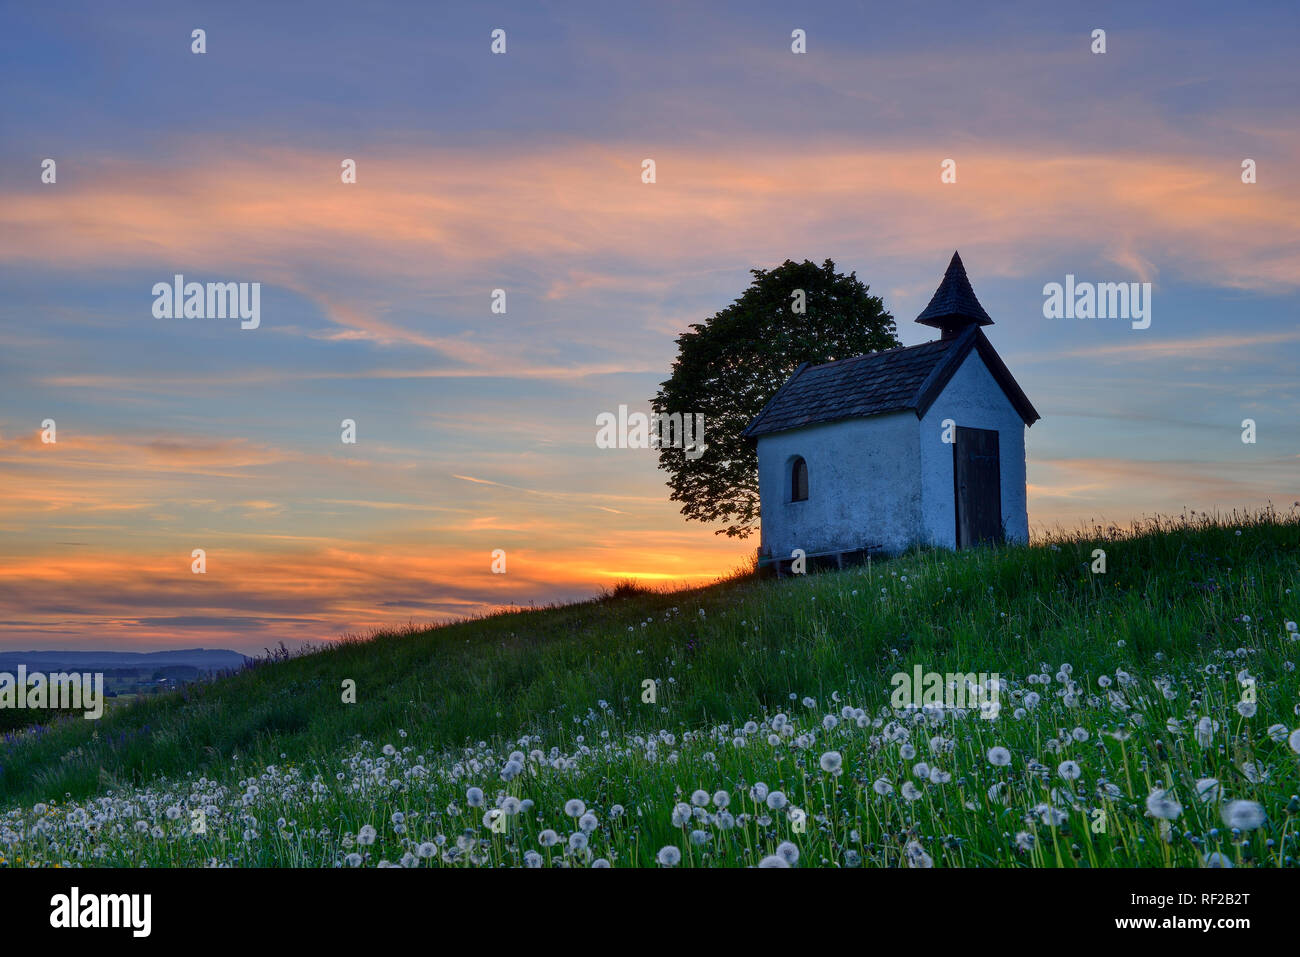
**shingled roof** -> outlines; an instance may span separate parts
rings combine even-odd
[[[977,350],[990,372],[1029,426],[1040,417],[977,325],[971,325],[955,337],[870,354],[814,366],[802,364],[747,427],[743,435],[751,437],[845,419],[909,410],[922,417],[973,348]]]
[[[971,324],[990,325],[994,323],[976,297],[959,254],[955,251],[943,278],[926,309],[914,320],[918,323],[943,329],[949,336]]]

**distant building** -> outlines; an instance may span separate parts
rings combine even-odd
[[[1027,542],[1025,429],[1040,418],[980,328],[994,323],[976,298],[959,255],[955,252],[940,285],[917,322],[942,330],[939,340],[797,369],[749,425],[744,434],[757,443],[761,517],[760,563],[788,568],[796,548],[810,559],[832,557],[838,562],[872,553],[894,553],[916,544],[956,548],[984,542]]]

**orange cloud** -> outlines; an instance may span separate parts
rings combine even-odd
[[[0,260],[56,268],[141,264],[229,273],[298,290],[323,302],[343,334],[425,345],[477,366],[488,358],[478,347],[382,319],[383,303],[350,301],[337,276],[388,277],[445,296],[445,278],[519,263],[548,264],[550,298],[592,289],[662,290],[666,270],[699,269],[702,255],[714,262],[750,262],[766,248],[772,258],[791,248],[837,248],[848,242],[865,254],[911,257],[978,236],[990,267],[1009,275],[1031,272],[1037,257],[1077,248],[1081,235],[1115,236],[1100,254],[1127,272],[1153,277],[1156,261],[1173,263],[1217,285],[1292,288],[1300,281],[1300,256],[1291,240],[1300,200],[1294,192],[1241,184],[1217,155],[1094,155],[1009,147],[961,149],[957,184],[942,186],[933,148],[874,148],[824,141],[783,149],[741,142],[724,149],[656,151],[658,183],[644,186],[638,176],[642,150],[572,142],[525,151],[394,150],[362,163],[358,185],[340,184],[336,155],[242,148],[213,163],[199,157],[156,165],[107,163],[88,172],[81,185],[0,195]],[[640,268],[603,271],[589,263],[610,256]],[[924,222],[942,223],[943,236],[915,226]]]

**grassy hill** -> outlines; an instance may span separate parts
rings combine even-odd
[[[660,594],[630,590],[595,601],[347,642],[113,710],[100,721],[64,720],[0,744],[0,856],[8,863],[308,865],[591,864],[906,866],[1295,865],[1300,644],[1286,622],[1300,617],[1300,515],[1290,513],[1155,521],[1128,530],[1102,529],[1030,547],[918,553],[843,571],[777,581],[743,578],[698,590]],[[968,709],[891,709],[892,675],[923,671],[999,674],[1001,713],[991,721]],[[1105,550],[1106,572],[1090,571],[1097,548]]]

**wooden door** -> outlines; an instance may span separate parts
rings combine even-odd
[[[959,548],[982,543],[1003,541],[998,431],[957,426],[954,447],[954,484],[956,508],[956,541]]]

